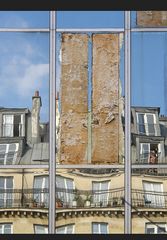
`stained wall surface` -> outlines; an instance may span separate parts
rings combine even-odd
[[[100,164],[105,164],[118,163],[119,159],[119,136],[124,136],[118,132],[119,130],[120,119],[119,114],[119,73],[120,51],[119,34],[92,34],[91,38],[86,34],[64,34],[62,36],[62,42],[61,51],[62,55],[61,70],[61,79],[60,100],[61,104],[60,123],[60,163],[65,164],[81,164],[85,163]],[[92,83],[91,110],[91,118],[88,122],[88,92],[90,92],[88,88],[88,68],[90,56],[88,56],[88,42],[90,39],[92,46],[92,52],[91,79]],[[91,162],[88,156],[88,150],[91,157]],[[91,147],[87,145],[91,143]]]
[[[60,149],[60,162],[64,164],[70,164],[87,163],[87,130],[86,126],[87,122],[87,97],[88,75],[88,35],[84,34],[62,34],[62,51],[61,84],[61,100],[60,133],[61,144]]]
[[[118,162],[118,150],[119,142],[118,138],[119,134],[119,108],[118,104],[119,94],[119,34],[97,34],[93,36],[93,94],[92,98],[93,106],[93,115],[92,134],[92,142],[93,146],[92,151],[92,163],[101,163],[106,164]]]
[[[143,27],[154,27],[163,26],[167,26],[167,11],[137,11],[137,25]]]

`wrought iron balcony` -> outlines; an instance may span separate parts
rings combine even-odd
[[[17,189],[0,189],[0,209],[5,208],[48,208],[48,205],[49,193],[48,189],[23,189],[25,190]]]
[[[160,152],[156,154],[151,151],[146,153],[140,154],[139,159],[137,162],[139,164],[156,164],[160,163],[158,161],[160,158],[161,152]]]
[[[71,190],[56,188],[56,208],[67,209],[78,208],[82,209],[101,208],[124,208],[124,188],[121,188],[109,190],[101,190],[87,191],[72,189]],[[37,209],[47,209],[49,206],[49,193],[48,189],[23,189],[25,190],[17,189],[7,189],[9,190],[0,189],[0,209],[22,208]],[[143,208],[167,208],[167,192],[144,191],[136,189],[132,189],[132,207],[140,209]]]

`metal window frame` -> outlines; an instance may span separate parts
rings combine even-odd
[[[130,116],[131,112],[131,56],[131,42],[130,40],[132,32],[167,32],[167,27],[139,28],[131,28],[131,11],[124,11],[124,22],[125,24],[123,28],[89,28],[77,29],[71,28],[66,29],[58,28],[56,30],[56,11],[50,11],[50,28],[4,28],[0,27],[0,32],[4,32],[41,33],[49,33],[50,40],[50,44],[49,48],[50,52],[50,58],[49,65],[50,63],[49,76],[50,80],[49,91],[49,106],[50,110],[49,117],[50,122],[49,135],[49,164],[37,165],[38,164],[30,165],[5,165],[1,166],[1,169],[44,169],[49,170],[49,233],[55,233],[55,201],[51,201],[55,198],[55,183],[56,169],[60,169],[79,168],[81,169],[86,168],[103,168],[124,169],[125,179],[124,187],[125,189],[125,214],[124,218],[125,222],[124,229],[124,233],[131,233],[131,169],[147,169],[150,165],[135,164],[131,164],[131,127],[130,129],[131,120]],[[55,146],[56,142],[55,135],[55,124],[56,120],[55,115],[55,104],[56,82],[56,69],[55,65],[56,59],[56,33],[62,33],[60,32],[73,33],[86,33],[90,32],[99,33],[124,33],[125,35],[125,79],[125,163],[121,165],[86,165],[88,164],[80,165],[55,165]],[[152,168],[160,169],[164,168],[165,164],[160,164],[156,165],[151,165]]]

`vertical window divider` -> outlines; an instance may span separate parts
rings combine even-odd
[[[56,11],[50,11],[50,48],[49,46],[50,52],[50,73],[49,77],[50,81],[49,86],[49,120],[50,124],[49,131],[49,233],[54,235],[55,231],[55,181],[55,164],[56,160],[55,149],[56,144],[55,140],[55,136],[56,116],[55,118],[56,112],[55,106],[56,86],[56,77],[55,79],[56,73]]]
[[[131,74],[130,74],[131,69],[130,62],[131,64],[130,58],[131,58],[130,54],[131,46],[130,42],[131,32],[131,20],[130,15],[131,11],[125,11],[125,165],[125,169],[124,174],[125,174],[124,178],[125,198],[125,208],[124,229],[124,233],[126,234],[130,234],[131,232],[131,203],[131,97],[130,90],[131,90],[130,86]]]

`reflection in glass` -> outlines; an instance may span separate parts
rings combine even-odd
[[[48,121],[49,111],[49,44],[49,34],[27,33],[0,33],[0,75],[1,81],[0,100],[1,104],[0,109],[0,164],[4,165],[11,164],[47,164],[49,157],[49,125]]]
[[[56,233],[87,233],[91,234],[96,233],[123,233],[124,229],[124,174],[122,170],[118,169],[104,169],[106,168],[98,169],[95,168],[91,169],[56,169]],[[76,210],[74,215],[74,210]],[[71,216],[70,218],[67,216]]]
[[[58,11],[57,14],[57,24],[58,28],[81,28],[79,29],[86,28],[123,28],[124,26],[124,11]],[[101,19],[100,21],[98,20]]]
[[[153,27],[156,28],[163,27],[167,27],[167,11],[132,11],[131,16],[131,27],[135,27],[137,28],[141,27],[149,28]]]
[[[42,169],[9,169],[0,171],[0,210],[3,215],[0,221],[0,233],[20,233],[24,234],[29,233],[42,233],[47,232],[48,224],[48,201],[49,197],[48,180],[48,170]]]
[[[166,213],[167,205],[166,206],[167,198],[167,168],[160,169],[152,168],[152,172],[150,168],[141,168],[135,169],[135,167],[132,171],[132,229],[132,233],[147,233],[149,234],[153,233],[155,234],[159,233],[166,232],[165,218],[164,214]]]
[[[49,11],[0,11],[0,27],[3,28],[20,28],[24,29],[29,28],[48,28],[49,26]]]
[[[57,56],[59,60],[57,63],[58,70],[56,88],[57,86],[56,111],[56,127],[57,133],[56,137],[57,143],[57,163],[66,164],[120,164],[124,163],[124,86],[123,61],[124,57],[123,50],[123,34],[96,34],[92,33],[88,34],[68,33],[58,34],[58,41],[57,45],[58,49]]]

